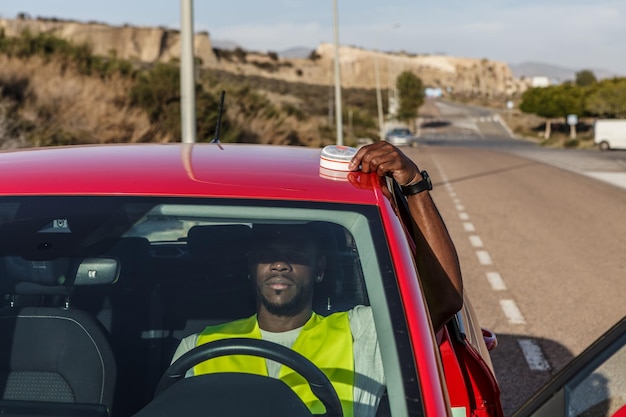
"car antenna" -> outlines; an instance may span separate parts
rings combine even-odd
[[[218,116],[216,128],[214,137],[210,143],[220,143],[220,130],[221,122],[224,106],[225,90],[222,90],[221,93],[219,110],[218,111]]]

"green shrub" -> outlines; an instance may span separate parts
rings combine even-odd
[[[304,112],[297,107],[291,104],[287,103],[285,103],[282,107],[283,111],[284,111],[290,116],[294,116],[297,120],[302,121],[306,120],[309,117]]]
[[[175,140],[180,140],[181,130],[181,120],[180,71],[178,67],[168,64],[158,64],[151,69],[139,75],[134,86],[130,92],[130,98],[131,104],[141,108],[147,113],[151,121],[170,134]],[[217,98],[204,90],[201,85],[196,85],[196,134],[198,142],[207,142],[213,139],[216,127],[219,104]],[[230,127],[228,121],[223,116],[222,129]]]
[[[24,59],[36,56],[40,57],[47,62],[54,58],[60,60],[64,67],[72,65],[83,75],[97,75],[104,78],[116,73],[126,76],[133,76],[133,66],[129,61],[117,59],[114,54],[110,54],[109,58],[98,57],[93,55],[91,47],[87,43],[77,45],[47,33],[41,33],[34,36],[29,30],[25,30],[19,37],[6,37],[4,31],[0,31],[0,53]]]

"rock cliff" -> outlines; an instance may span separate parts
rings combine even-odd
[[[489,60],[429,55],[413,55],[397,53],[388,53],[345,46],[339,48],[340,73],[343,87],[352,88],[376,88],[376,65],[378,65],[380,88],[393,88],[397,76],[404,71],[411,71],[421,78],[425,86],[442,88],[444,94],[452,92],[456,94],[486,97],[512,97],[521,93],[528,87],[523,80],[516,79],[506,63]],[[315,51],[316,59],[297,59],[281,60],[275,64],[272,71],[263,70],[269,66],[269,57],[259,54],[248,54],[245,64],[241,62],[227,62],[221,60],[208,66],[247,75],[263,75],[288,81],[318,84],[332,84],[334,80],[334,44],[321,44]]]
[[[379,68],[379,80],[381,88],[392,88],[398,75],[404,71],[411,71],[421,78],[426,86],[441,88],[445,94],[452,93],[467,96],[499,99],[513,97],[524,91],[528,87],[524,81],[516,79],[506,63],[491,60],[429,55],[411,55],[403,53],[389,53],[342,46],[339,55],[342,86],[348,88],[376,88],[375,66]],[[163,28],[123,26],[119,27],[96,23],[84,23],[51,19],[0,19],[0,27],[7,36],[17,36],[27,29],[33,34],[47,33],[75,43],[89,43],[95,55],[108,56],[114,51],[118,58],[136,60],[145,63],[169,62],[180,57],[180,31]],[[269,55],[249,52],[242,56],[230,54],[218,57],[212,47],[209,34],[205,32],[195,34],[194,49],[202,67],[222,70],[245,75],[252,75],[280,79],[287,81],[323,85],[334,84],[334,46],[330,44],[320,44],[315,52],[315,59],[287,59]]]
[[[169,62],[180,57],[180,31],[162,28],[123,26],[119,27],[96,23],[84,23],[69,21],[34,19],[0,19],[0,27],[8,37],[19,36],[26,30],[35,35],[46,33],[77,44],[89,44],[94,54],[100,56],[109,56],[113,51],[118,58],[133,60],[148,63]],[[196,33],[194,41],[195,56],[199,58],[204,65],[210,64],[216,61],[208,33]]]

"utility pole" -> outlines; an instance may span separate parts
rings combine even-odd
[[[195,82],[194,55],[193,8],[193,0],[181,0],[181,45],[180,68],[181,115],[181,138],[183,143],[192,143],[196,142]]]
[[[380,35],[386,30],[399,28],[399,24],[396,24],[391,27],[379,31],[376,37],[376,49],[374,52],[374,64],[376,87],[377,108],[378,112],[379,136],[380,141],[384,140],[385,136],[384,121],[382,101],[381,84],[380,79],[379,60],[379,56],[380,52],[378,48],[380,37]]]
[[[338,19],[337,0],[334,0],[334,59],[335,87],[336,131],[337,136],[336,140],[338,145],[343,145],[342,117],[341,92],[341,78],[340,74],[339,51]]]
[[[378,115],[379,135],[379,140],[383,141],[385,137],[384,126],[384,122],[382,102],[382,98],[380,80],[379,61],[378,56],[379,52],[374,50],[375,56],[374,68],[375,70],[376,92],[377,106]]]

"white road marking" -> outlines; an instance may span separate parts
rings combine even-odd
[[[476,252],[480,265],[491,265],[494,263],[493,262],[488,252],[483,250],[476,251]]]
[[[497,291],[503,291],[507,289],[507,288],[503,280],[498,272],[487,272],[486,276],[491,286],[492,290]]]
[[[502,309],[510,324],[527,324],[521,312],[517,306],[514,300],[504,299],[505,300],[500,300],[500,304]]]
[[[500,114],[496,114],[494,118],[496,119],[494,121],[500,124],[500,126],[504,128],[512,139],[516,137],[514,133],[510,128],[507,123],[504,122],[501,117]]]
[[[472,246],[477,248],[482,247],[483,247],[483,243],[480,237],[476,235],[473,235],[468,237]]]
[[[463,224],[464,230],[468,232],[472,232],[476,230],[475,229],[474,225],[470,222],[464,222]]]
[[[623,188],[626,188],[626,173],[614,172],[585,172],[585,175]]]
[[[519,339],[518,344],[531,371],[549,371],[550,367],[539,345],[533,339]],[[526,321],[520,310],[514,300],[510,299],[501,299],[499,303],[507,319],[510,324],[526,324]],[[449,194],[459,213],[460,220],[469,220],[469,216],[461,202],[454,191],[451,185],[445,177],[442,167],[435,161],[445,186],[448,190]],[[507,288],[501,276],[498,272],[492,271],[486,273],[487,279],[493,291],[506,291]],[[605,173],[592,173],[590,175],[626,188],[626,175],[612,177]],[[475,252],[481,265],[492,265],[493,262],[489,253],[485,250],[479,250]],[[473,248],[482,248],[484,245],[481,238],[477,235],[472,235],[468,237]],[[466,232],[475,232],[475,226],[470,221],[465,221],[462,226]],[[502,123],[498,116],[494,121]]]
[[[539,345],[534,340],[530,339],[519,339],[518,343],[522,351],[527,363],[531,370],[540,371],[546,371],[550,370],[550,366],[545,357]]]

